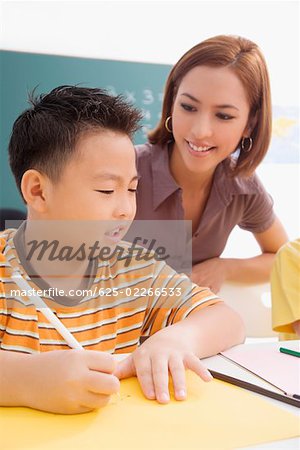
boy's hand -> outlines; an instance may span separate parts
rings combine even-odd
[[[160,403],[167,403],[170,399],[168,383],[170,374],[173,382],[174,392],[176,400],[184,400],[186,397],[186,392],[185,369],[190,369],[200,376],[205,381],[210,381],[212,376],[193,352],[185,341],[183,336],[178,335],[178,331],[171,326],[161,330],[152,336],[128,357],[119,363],[114,373],[119,379],[125,378],[136,375],[138,379],[144,394],[149,399],[155,399]]]
[[[113,356],[107,353],[97,351],[81,350],[69,350],[65,351],[53,351],[29,356],[22,371],[26,385],[23,390],[27,392],[23,399],[23,405],[33,408],[57,413],[68,414],[83,413],[103,406],[108,403],[111,394],[118,392],[120,385],[118,378],[112,374],[115,368],[115,362]]]

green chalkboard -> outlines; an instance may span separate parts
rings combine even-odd
[[[58,85],[67,84],[79,84],[83,86],[104,88],[115,94],[121,93],[144,112],[143,129],[136,134],[135,143],[145,142],[147,130],[155,126],[160,116],[163,89],[165,81],[170,70],[170,65],[165,65],[116,61],[25,53],[5,51],[0,51],[0,96],[1,100],[0,119],[1,126],[0,183],[0,207],[11,207],[25,210],[24,205],[18,192],[8,164],[7,150],[8,142],[13,123],[20,113],[28,108],[27,99],[27,93],[37,86],[36,93],[46,93]]]

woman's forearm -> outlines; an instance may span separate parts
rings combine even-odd
[[[225,279],[229,281],[234,281],[246,283],[265,283],[269,282],[271,270],[274,261],[275,255],[274,253],[264,253],[264,254],[250,258],[243,259],[231,258],[221,258],[224,265],[226,274]]]

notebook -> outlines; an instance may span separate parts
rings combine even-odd
[[[281,346],[293,350],[299,351],[300,345],[300,341],[282,341],[278,342],[243,345],[239,345],[221,353],[221,356],[207,359],[207,366],[211,371],[214,377],[273,398],[300,407],[300,358],[282,353],[278,350]],[[219,357],[224,358],[220,365]],[[234,370],[232,368],[232,363],[236,366]]]

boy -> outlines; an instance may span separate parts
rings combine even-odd
[[[96,241],[98,223],[110,224],[108,230],[103,233],[105,242],[110,242],[111,248],[125,234],[127,223],[133,220],[136,208],[135,195],[138,177],[135,166],[135,153],[131,138],[140,117],[139,113],[119,97],[113,97],[98,89],[67,86],[61,86],[33,101],[32,108],[24,112],[15,122],[9,146],[10,164],[19,189],[27,205],[28,219],[18,230],[6,230],[2,236],[2,295],[0,299],[0,405],[25,406],[60,413],[81,413],[103,406],[119,388],[119,379],[136,375],[146,397],[164,403],[169,402],[168,373],[172,377],[176,400],[183,400],[186,396],[184,368],[189,368],[207,381],[212,378],[198,359],[211,355],[243,341],[244,337],[243,325],[238,315],[207,289],[196,286],[185,275],[178,275],[162,261],[151,260],[132,260],[128,268],[126,264],[126,256],[113,254],[107,258],[81,258],[84,249],[82,239],[91,243]],[[69,350],[66,340],[61,337],[57,329],[45,318],[44,309],[37,308],[30,297],[14,293],[18,287],[13,278],[15,270],[26,280],[32,289],[48,291],[42,299],[85,350]],[[58,233],[64,249],[78,248],[74,258],[51,257],[56,229],[66,223],[69,229]],[[96,295],[73,297],[69,292],[92,287]],[[132,352],[129,356],[116,367],[112,353]],[[46,258],[37,253],[38,242],[46,233],[47,241],[43,241]],[[78,225],[83,221],[88,221],[87,229],[78,234]],[[142,346],[138,347],[141,334],[151,336]],[[141,294],[151,290],[156,292],[156,296]],[[54,289],[68,294],[61,296],[53,293]],[[132,258],[132,253],[124,244],[125,252]],[[174,289],[179,289],[181,295],[174,297]]]

